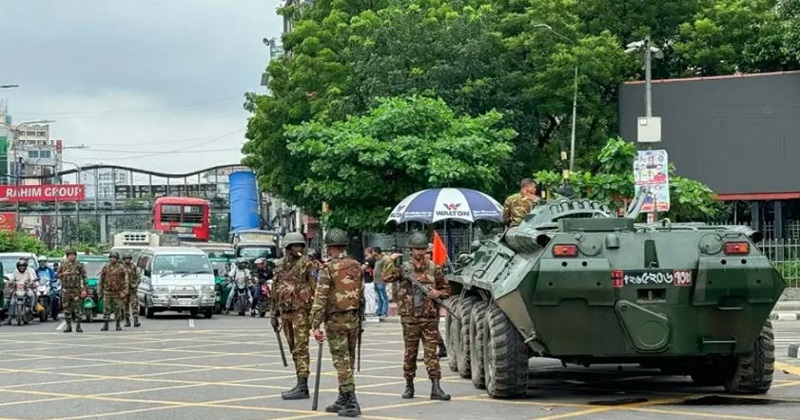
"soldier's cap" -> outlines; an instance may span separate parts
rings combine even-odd
[[[126,254],[122,256],[122,259],[125,260],[132,260],[132,256],[128,254]]]

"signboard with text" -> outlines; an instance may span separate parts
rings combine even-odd
[[[72,202],[85,200],[85,189],[83,184],[47,184],[45,185],[21,185],[17,186],[11,185],[0,185],[0,202]]]
[[[639,150],[637,156],[634,161],[634,177],[636,192],[637,195],[643,189],[648,189],[653,195],[646,198],[642,207],[642,212],[649,213],[654,212],[654,203],[658,212],[667,212],[670,208],[670,201],[668,171],[668,155],[666,150]]]
[[[209,198],[215,197],[218,193],[217,184],[179,184],[175,185],[115,185],[114,190],[116,199],[123,199],[147,197],[159,197],[176,195]]]
[[[16,230],[16,217],[15,213],[11,212],[0,212],[0,230],[11,231]]]

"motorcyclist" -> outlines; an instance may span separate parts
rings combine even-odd
[[[252,288],[252,292],[254,297],[251,310],[254,315],[257,306],[261,298],[261,291],[263,285],[273,278],[273,273],[272,269],[268,264],[266,258],[261,257],[255,260],[255,268],[254,275],[257,281]],[[269,299],[266,295],[265,298]]]
[[[39,260],[39,266],[36,271],[37,276],[41,280],[46,280],[52,283],[56,280],[57,276],[55,271],[47,265],[49,260],[46,256],[42,256]]]
[[[235,293],[237,296],[238,294],[239,285],[243,285],[248,297],[252,299],[252,295],[250,289],[252,285],[251,277],[251,273],[247,266],[247,260],[243,258],[238,258],[234,266],[228,275],[229,283],[232,283],[232,289],[228,296],[226,306],[226,312],[232,311],[232,305]]]
[[[28,263],[25,258],[21,258],[17,261],[16,266],[17,270],[13,271],[11,275],[11,287],[15,290],[17,282],[24,282],[26,287],[26,293],[28,300],[28,304],[32,314],[33,313],[36,300],[33,290],[38,287],[38,279],[34,270],[28,267]],[[9,317],[6,322],[7,326],[11,324],[11,317]]]

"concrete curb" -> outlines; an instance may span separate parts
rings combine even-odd
[[[800,353],[798,350],[800,347],[800,345],[795,344],[791,344],[788,348],[788,357],[797,359],[800,358]]]
[[[793,321],[800,320],[800,312],[772,312],[770,315],[770,320],[789,321]]]

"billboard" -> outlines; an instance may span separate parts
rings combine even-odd
[[[52,184],[50,185],[0,185],[0,202],[56,202],[54,201],[67,202],[84,201],[85,197],[85,189],[83,184]]]
[[[114,189],[115,199],[124,199],[148,197],[152,197],[175,196],[173,195],[194,197],[211,198],[218,196],[217,184],[191,184],[187,185],[181,184],[176,185],[116,185]]]
[[[15,213],[11,212],[0,212],[0,230],[12,231],[16,230],[16,217]]]

